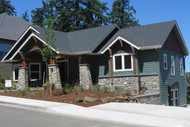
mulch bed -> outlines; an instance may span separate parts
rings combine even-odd
[[[104,94],[101,90],[99,94],[96,93],[98,92],[94,90],[88,91],[90,90],[85,90],[82,92],[80,92],[75,89],[72,90],[72,93],[68,94],[64,94],[65,96],[65,101],[61,100],[63,99],[62,95],[63,95],[62,89],[53,90],[53,93],[51,97],[49,94],[49,90],[42,89],[40,95],[39,93],[35,93],[32,89],[30,93],[25,95],[19,94],[14,91],[8,91],[10,90],[0,92],[0,95],[16,97],[26,98],[29,99],[33,99],[49,101],[55,102],[68,103],[82,106],[87,107],[102,104],[105,102],[99,102],[89,103],[83,104],[85,103],[74,103],[74,99],[80,98],[84,98],[86,96],[101,99],[105,97],[113,97],[117,95],[113,92],[109,92],[105,94]],[[121,94],[122,96],[126,96],[125,94]]]

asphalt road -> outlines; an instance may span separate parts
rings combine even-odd
[[[69,116],[65,116],[57,114],[44,112],[42,111],[32,110],[28,108],[24,108],[20,107],[3,105],[1,103],[0,108],[0,127],[139,127],[135,125],[129,125],[117,123],[115,123],[107,121],[106,122],[102,120],[103,121],[91,120],[93,119],[78,118]]]

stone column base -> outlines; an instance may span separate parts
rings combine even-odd
[[[18,83],[16,85],[16,89],[18,90],[22,90],[27,89],[25,88],[29,86],[28,72],[28,68],[26,67],[22,67],[20,68],[19,69]]]
[[[84,86],[85,89],[88,89],[90,84],[91,85],[92,85],[92,81],[90,69],[88,64],[79,64],[79,72],[80,84]]]
[[[49,66],[48,64],[49,74],[49,81],[51,77],[50,76],[50,70],[52,70],[52,84],[53,88],[57,89],[61,89],[62,88],[60,76],[60,74],[59,70],[60,72],[59,67],[57,64],[50,64]]]

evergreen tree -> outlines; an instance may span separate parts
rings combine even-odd
[[[2,13],[6,12],[11,15],[15,15],[16,17],[16,12],[14,7],[10,4],[10,0],[0,0],[0,13]]]
[[[42,24],[44,21],[57,19],[56,20],[53,25],[53,29],[61,31],[71,31],[94,27],[104,25],[102,24],[107,24],[107,17],[103,14],[106,14],[108,9],[106,6],[106,3],[101,3],[100,1],[96,0],[49,0],[45,0],[47,1],[43,1],[43,7],[41,8],[36,8],[36,9],[32,11],[32,22],[37,24],[41,26],[48,27],[47,24]]]
[[[112,9],[110,15],[111,19],[111,23],[114,23],[119,24],[117,25],[121,28],[127,28],[133,26],[139,25],[138,22],[138,20],[132,15],[136,13],[136,11],[133,6],[130,6],[129,4],[129,0],[116,0],[113,2]]]
[[[28,22],[29,22],[28,11],[26,10],[22,15],[21,17]]]
[[[84,15],[86,15],[84,23],[85,24],[85,28],[98,27],[96,26],[106,25],[108,21],[108,19],[106,15],[108,10],[107,6],[105,5],[108,3],[102,3],[98,0],[84,0],[84,5],[86,6],[84,10],[85,10],[84,13]]]

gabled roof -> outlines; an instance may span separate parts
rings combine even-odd
[[[6,13],[1,13],[0,16],[0,38],[3,39],[17,41],[19,38],[23,33],[29,26],[30,25],[32,24],[18,17],[10,15],[7,14],[9,13],[4,12]]]
[[[60,52],[61,53],[88,53],[86,52],[91,53],[106,37],[116,28],[118,28],[119,27],[115,24],[111,25],[110,25],[98,27],[87,29],[70,32],[66,32],[54,31],[55,35],[54,38],[55,38],[54,42],[56,47],[56,50]],[[38,31],[41,33],[39,34],[35,34],[39,37],[44,40],[44,36],[46,31],[45,29],[35,25],[31,26]]]
[[[139,26],[128,28],[124,28],[119,30],[99,51],[100,52],[105,52],[106,48],[116,39],[119,37],[124,39],[128,42],[132,44],[141,50],[146,49],[157,48],[161,48],[165,42],[171,31],[174,27],[178,27],[176,21],[168,21],[170,22],[165,22],[153,24],[147,25]],[[184,50],[186,50],[185,53],[188,54],[188,51],[186,46],[183,40],[183,37],[179,34],[181,34],[179,30],[177,31],[181,38],[182,44],[185,48]]]

